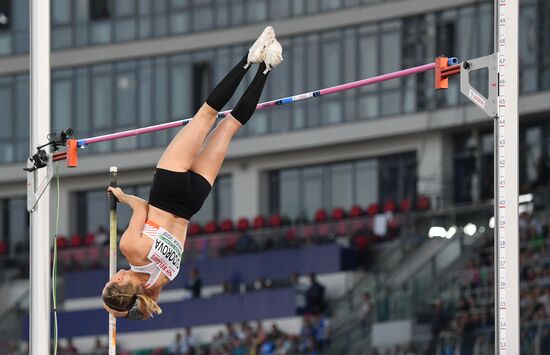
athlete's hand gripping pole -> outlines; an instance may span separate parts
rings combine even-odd
[[[116,273],[117,257],[117,198],[110,192],[110,236],[109,279]],[[109,355],[116,355],[116,319],[113,314],[109,313]],[[110,167],[110,187],[117,187],[117,167]]]

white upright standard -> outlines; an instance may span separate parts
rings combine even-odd
[[[495,222],[495,315],[495,354],[504,355],[504,354],[515,355],[520,354],[519,323],[519,251],[518,208],[518,95],[518,23],[519,11],[518,0],[495,0],[495,27],[496,37],[495,50],[498,56],[498,114],[495,124]]]
[[[30,213],[30,354],[46,354],[50,352],[50,261],[50,239],[49,186],[45,190],[34,209]],[[31,155],[39,145],[45,141],[50,131],[50,1],[38,0],[32,0],[30,8],[30,147]],[[47,169],[39,169],[32,173],[36,187],[46,180]]]

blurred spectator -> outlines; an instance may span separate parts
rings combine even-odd
[[[187,283],[187,289],[191,291],[192,295],[192,298],[196,299],[201,297],[202,284],[202,280],[200,276],[199,271],[196,267],[195,267],[191,270],[189,279]]]
[[[322,352],[328,349],[328,347],[330,344],[330,321],[327,316],[323,314],[319,314],[315,320],[316,331],[315,331],[317,343],[317,349]]]
[[[109,236],[107,231],[105,227],[101,225],[97,227],[94,240],[95,244],[101,246],[105,245],[109,243]]]
[[[92,355],[103,355],[108,353],[108,345],[102,343],[100,338],[98,337],[95,339],[94,348],[92,352]]]
[[[370,334],[373,319],[372,315],[373,307],[370,294],[369,292],[366,292],[363,297],[363,302],[360,309],[361,325],[363,336]]]
[[[176,337],[172,345],[169,347],[168,352],[171,355],[195,355],[195,350],[196,342],[194,338],[193,338],[191,334],[191,330],[189,327],[185,329],[185,338],[182,339],[181,332],[176,333]]]
[[[306,292],[306,296],[307,308],[308,312],[315,314],[317,314],[323,311],[325,306],[324,302],[325,288],[317,280],[316,274],[312,272],[309,275],[310,285]]]
[[[67,341],[67,343],[65,347],[60,347],[59,352],[59,353],[63,355],[73,354],[79,354],[79,352],[75,345],[74,346],[72,338],[68,338]]]
[[[296,297],[295,301],[296,305],[296,309],[298,314],[303,314],[306,310],[307,305],[306,300],[306,296],[307,286],[300,282],[300,276],[298,272],[293,272],[290,276],[289,281],[291,286],[294,288]]]

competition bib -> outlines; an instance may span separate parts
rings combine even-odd
[[[172,281],[178,274],[183,252],[183,247],[180,241],[178,240],[163,228],[159,228],[148,255],[147,258],[157,266],[161,271],[165,275]]]

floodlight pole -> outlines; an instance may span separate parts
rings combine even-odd
[[[519,281],[519,271],[518,182],[519,131],[518,104],[518,41],[519,9],[518,0],[495,0],[495,48],[498,64],[498,112],[494,125],[495,145],[495,200],[494,204],[495,220],[495,335],[495,354],[501,355],[510,354],[520,354]]]
[[[45,354],[50,352],[50,240],[50,211],[49,186],[46,186],[41,197],[30,211],[30,320],[29,324],[30,344],[30,354]],[[33,152],[50,133],[50,1],[38,0],[31,0],[30,13],[30,152]],[[47,180],[48,169],[36,169],[30,178],[34,180],[34,185],[40,189],[39,182]]]

